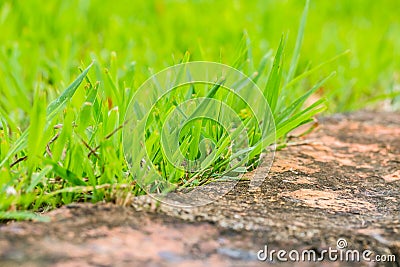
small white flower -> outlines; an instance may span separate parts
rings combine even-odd
[[[10,186],[9,185],[6,189],[6,194],[7,196],[16,195],[17,193],[17,192],[14,187]]]

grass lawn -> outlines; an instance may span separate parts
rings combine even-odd
[[[39,218],[33,212],[44,211],[76,201],[114,201],[121,204],[126,197],[146,193],[137,183],[138,176],[146,175],[146,166],[150,164],[161,178],[170,183],[186,187],[195,186],[217,178],[232,170],[232,159],[242,163],[241,172],[257,167],[259,154],[268,146],[285,143],[287,134],[294,128],[311,121],[316,114],[348,111],[369,107],[383,107],[398,108],[400,100],[400,21],[398,13],[400,2],[396,0],[310,1],[309,5],[299,0],[277,1],[211,1],[205,0],[183,1],[178,0],[128,1],[73,0],[69,1],[0,0],[0,219],[22,219]],[[142,117],[143,107],[135,108],[155,96],[137,93],[141,85],[152,75],[172,65],[194,61],[212,61],[232,66],[247,75],[257,85],[269,106],[268,114],[274,119],[273,137],[265,135],[254,111],[255,96],[247,101],[236,100],[229,90],[224,90],[224,79],[215,84],[184,86],[159,101],[148,117]],[[172,112],[182,103],[201,97],[211,98],[232,107],[244,129],[248,148],[231,149],[232,136],[238,135],[237,126],[228,131],[215,121],[194,119],[178,135],[179,150],[186,159],[203,162],[201,171],[191,172],[174,166],[159,143],[163,143],[162,128]],[[133,164],[125,160],[123,136],[127,135],[126,116],[136,120],[131,133],[133,137],[143,135],[143,142],[130,147]],[[187,115],[210,111],[208,107],[194,101],[183,112]],[[156,186],[151,191],[162,190]],[[214,152],[207,152],[210,146]]]

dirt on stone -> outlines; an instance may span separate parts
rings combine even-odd
[[[243,178],[230,192],[211,204],[194,208],[179,208],[160,203],[148,196],[136,197],[131,200],[131,205],[124,207],[108,203],[88,204],[72,204],[50,212],[51,223],[29,222],[16,222],[0,225],[0,266],[276,266],[400,266],[400,113],[370,112],[365,111],[350,114],[341,114],[319,119],[318,129],[277,152],[271,169],[265,168],[264,181],[257,190],[250,190],[249,181]],[[383,262],[326,260],[322,262],[282,262],[275,256],[273,260],[259,261],[256,254],[267,246],[269,250],[312,250],[318,257],[327,248],[337,249],[338,239],[347,243],[345,250],[372,251],[371,260],[377,255],[393,255],[397,261]]]

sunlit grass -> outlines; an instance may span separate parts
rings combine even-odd
[[[400,27],[395,14],[398,1],[384,1],[388,8],[380,8],[374,3],[339,1],[335,4],[325,1],[311,1],[305,28],[305,15],[300,19],[304,1],[251,1],[196,1],[183,3],[179,1],[113,1],[51,1],[45,5],[32,1],[4,1],[0,4],[0,191],[0,218],[34,218],[21,210],[42,211],[75,201],[115,201],[122,204],[128,196],[144,193],[131,176],[124,158],[122,135],[128,105],[138,87],[152,74],[173,64],[193,60],[210,60],[234,66],[252,78],[262,90],[271,108],[276,124],[276,134],[279,142],[284,142],[286,134],[296,127],[309,121],[328,106],[331,110],[346,110],[359,108],[368,103],[397,95],[399,54],[394,48],[400,45]],[[167,163],[155,144],[161,140],[153,124],[148,126],[147,145],[152,152],[153,162],[163,176],[175,183],[185,186],[200,185],[211,176],[223,173],[226,169],[228,138],[215,124],[205,123],[196,128],[190,129],[181,137],[188,159],[198,158],[200,148],[198,140],[207,137],[215,140],[220,151],[218,160],[209,164],[201,174],[181,172]],[[159,112],[166,115],[173,103],[162,103]],[[313,94],[319,100],[304,107],[304,103]],[[241,108],[241,117],[246,120],[249,112]],[[252,155],[255,159],[262,148],[257,147]],[[258,162],[252,162],[247,169],[255,168]],[[337,75],[331,79],[333,70],[337,70]],[[372,23],[372,18],[381,24]]]

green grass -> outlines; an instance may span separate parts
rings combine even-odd
[[[252,78],[262,90],[271,108],[276,124],[276,134],[279,142],[283,142],[286,134],[328,107],[329,112],[352,110],[373,105],[386,98],[393,106],[398,105],[398,73],[400,61],[400,24],[396,12],[400,7],[400,3],[394,0],[381,2],[369,1],[311,1],[305,26],[305,16],[301,19],[304,1],[133,1],[52,1],[45,4],[35,0],[25,1],[0,1],[0,184],[0,218],[30,219],[35,218],[25,210],[42,211],[75,201],[112,201],[123,203],[129,195],[144,194],[143,190],[135,183],[124,159],[122,135],[129,102],[138,88],[150,75],[176,63],[198,60],[216,61],[236,67]],[[207,161],[201,173],[188,173],[170,165],[157,145],[160,141],[159,127],[173,107],[172,102],[160,102],[150,122],[143,126],[146,134],[146,145],[158,172],[168,181],[183,186],[190,186],[204,183],[228,170],[226,159],[233,154],[229,151],[229,137],[216,125],[210,122],[194,121],[180,138],[181,150],[190,160],[201,157],[199,140],[209,139],[215,141],[218,158],[212,162]],[[237,106],[248,131],[254,149],[250,151],[251,159],[256,158],[263,147],[270,145],[273,141],[264,142],[251,119],[251,114],[247,107]],[[179,102],[192,97],[178,90],[172,98]],[[313,104],[303,105],[312,94],[320,98]],[[206,96],[213,86],[202,91],[195,87],[197,96]],[[229,92],[224,91],[212,97],[217,100],[226,98]],[[257,160],[249,160],[246,170],[257,166]],[[142,158],[143,149],[137,148],[136,160]],[[333,71],[338,72],[334,78],[330,77]]]

